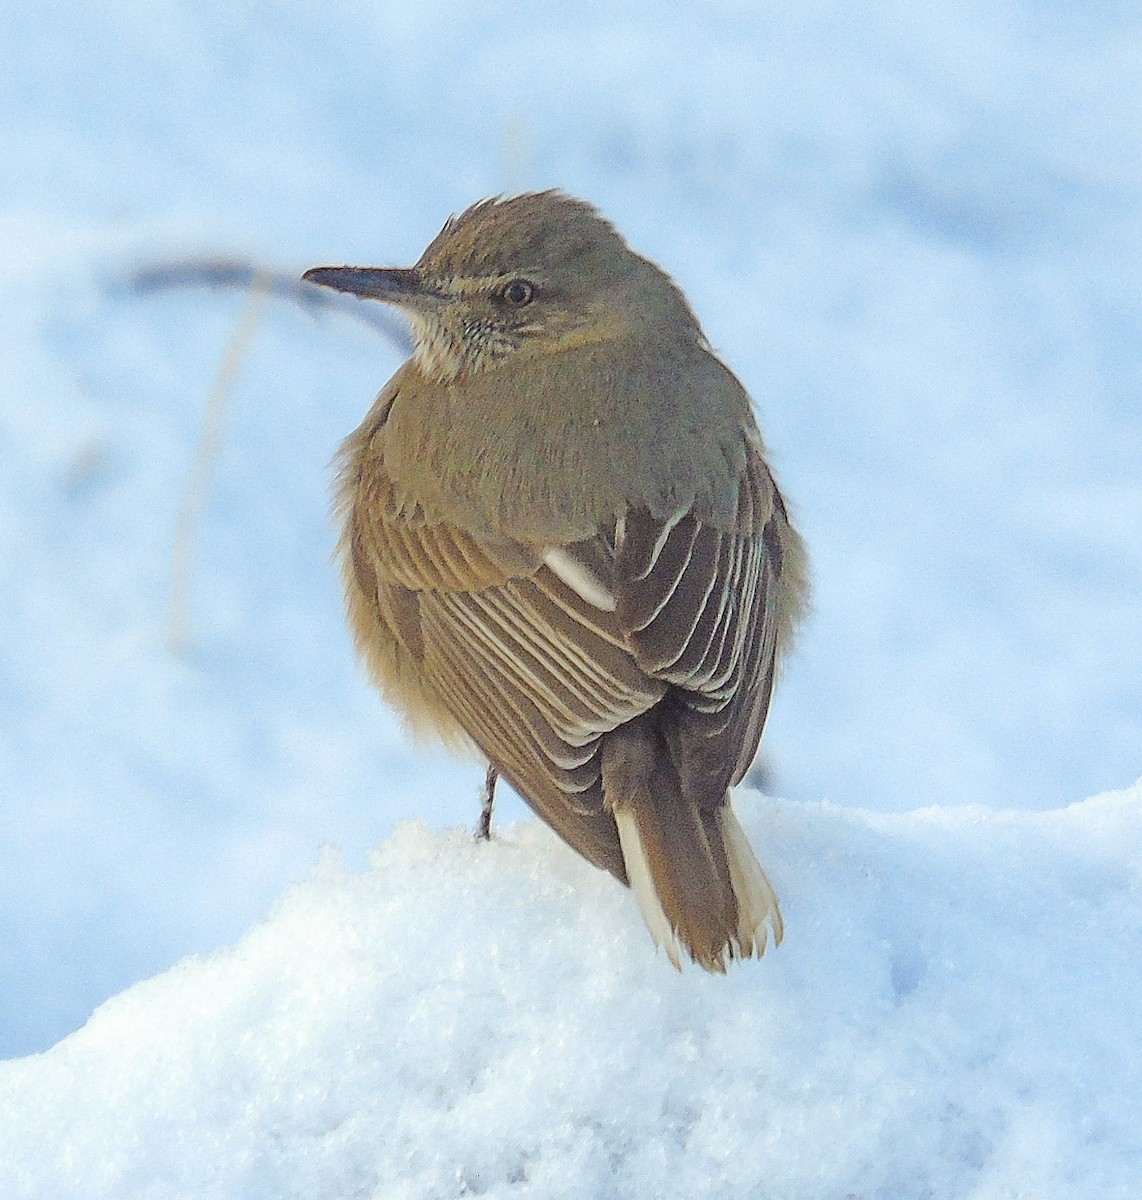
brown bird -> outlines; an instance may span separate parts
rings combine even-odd
[[[400,307],[410,320],[416,348],[342,447],[337,495],[346,604],[357,646],[382,694],[416,727],[477,746],[489,761],[488,812],[497,771],[504,775],[539,816],[583,857],[632,887],[651,934],[678,966],[680,945],[707,970],[724,970],[728,958],[763,954],[770,925],[776,945],[783,933],[777,898],[730,806],[729,789],[742,778],[757,751],[778,666],[807,598],[805,554],[768,465],[747,392],[711,349],[681,291],[660,268],[637,254],[587,203],[552,191],[482,201],[448,222],[411,269],[324,267],[307,271],[305,280]]]

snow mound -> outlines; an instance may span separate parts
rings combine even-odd
[[[105,1003],[83,1029],[44,1054],[0,1064],[0,1194],[7,1198],[191,1197],[254,1200],[330,1197],[795,1197],[799,1200],[887,1197],[1134,1197],[1142,1193],[1142,955],[1142,785],[1049,813],[933,808],[898,815],[739,796],[742,818],[783,898],[788,936],[781,948],[718,977],[674,970],[652,947],[629,893],[576,858],[534,821],[506,827],[490,845],[414,823],[400,826],[359,874],[347,872],[332,851],[231,949],[189,960]]]

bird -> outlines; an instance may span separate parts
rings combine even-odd
[[[594,206],[556,189],[483,199],[447,221],[412,267],[316,266],[303,280],[400,309],[410,325],[414,349],[338,452],[334,507],[348,624],[372,680],[411,729],[480,751],[488,763],[483,820],[489,828],[496,779],[502,775],[546,824],[581,856],[631,888],[652,938],[680,970],[683,954],[711,973],[780,943],[784,924],[777,896],[732,808],[731,793],[757,753],[777,673],[808,603],[807,555],[773,476],[748,392],[710,346],[684,294],[663,268],[635,252]]]

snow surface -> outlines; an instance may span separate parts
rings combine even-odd
[[[1142,786],[1050,813],[931,808],[899,816],[741,796],[744,820],[784,897],[789,936],[780,948],[721,977],[674,970],[650,942],[629,893],[575,857],[534,821],[511,826],[490,846],[418,823],[401,824],[360,873],[348,873],[332,851],[231,949],[183,963],[107,1002],[83,1029],[43,1055],[0,1065],[0,1194],[7,1198],[134,1197],[276,1200],[328,1197],[586,1197],[977,1198],[1136,1198],[1142,1178],[1142,963]]]
[[[317,1142],[342,1181],[402,1178],[413,1194],[455,1194],[460,1170],[573,1196],[540,1180],[541,1125],[562,1130],[566,1178],[601,1170],[615,1192],[686,1172],[735,1155],[738,1185],[763,1161],[773,1195],[1142,1195],[1137,1114],[1137,792],[1074,804],[1134,783],[1142,770],[1142,12],[1118,1],[971,0],[955,5],[576,0],[221,4],[221,0],[5,5],[0,43],[0,1058],[47,1050],[128,985],[236,941],[331,843],[349,874],[324,866],[236,948],[127,992],[48,1055],[0,1067],[17,1114],[0,1128],[0,1170],[30,1170],[32,1194],[68,1194],[56,1171],[71,1132],[77,1194],[252,1194],[301,1189]],[[817,609],[777,697],[764,750],[774,790],[791,798],[754,819],[786,898],[789,941],[775,957],[716,981],[654,967],[627,899],[526,828],[476,858],[460,834],[388,833],[412,816],[436,830],[472,824],[481,768],[407,741],[353,664],[332,569],[328,461],[401,355],[355,321],[270,303],[238,375],[194,551],[189,640],[181,655],[167,645],[173,537],[210,389],[245,298],[217,291],[132,292],[135,267],[197,254],[236,254],[294,273],[321,262],[411,262],[449,214],[490,193],[556,185],[591,199],[685,287],[715,345],[748,385],[815,563]],[[366,982],[358,1012],[392,1035],[408,1012],[439,1068],[336,1023],[347,973]],[[383,917],[416,897],[420,957],[389,979],[376,964],[406,953]],[[327,930],[304,945],[318,972],[301,976],[294,930],[328,905]],[[400,1095],[406,1140],[377,1145],[378,1113]],[[445,1101],[521,1137],[503,1140],[447,1115]],[[535,1032],[531,1006],[554,1006],[566,1032]],[[234,1138],[233,1158],[197,1151],[209,1131]],[[441,1022],[458,994],[478,1032]],[[565,1114],[547,1079],[581,1090]],[[327,1066],[377,1089],[336,1088]],[[546,904],[535,942],[520,920]],[[331,967],[349,927],[360,945]],[[377,842],[384,871],[359,875]]]

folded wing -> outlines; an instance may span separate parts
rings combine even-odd
[[[759,454],[752,454],[739,486],[732,526],[719,528],[685,509],[661,518],[636,505],[584,541],[558,546],[529,546],[432,518],[417,506],[399,503],[383,473],[355,482],[345,547],[358,587],[374,596],[429,687],[481,749],[551,826],[582,855],[624,881],[628,878],[613,816],[603,800],[601,744],[608,733],[655,709],[686,793],[712,812],[745,772],[757,748],[772,687],[776,639],[773,588],[781,566],[772,522],[785,518],[775,489]]]

